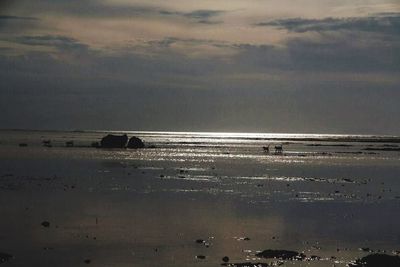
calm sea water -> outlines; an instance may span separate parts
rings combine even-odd
[[[397,176],[400,172],[400,138],[394,136],[297,134],[266,134],[220,133],[158,132],[112,132],[116,134],[126,133],[130,136],[137,136],[143,139],[148,148],[142,149],[100,149],[91,147],[91,143],[100,141],[108,132],[98,131],[87,132],[37,131],[0,131],[0,158],[17,160],[24,159],[30,162],[41,159],[44,164],[57,160],[82,160],[106,162],[116,162],[123,167],[136,166],[151,174],[151,178],[147,182],[155,182],[154,191],[162,191],[185,192],[199,186],[195,191],[245,195],[253,202],[269,200],[320,201],[374,201],[378,199],[396,199],[400,194],[400,180]],[[272,183],[278,187],[271,190],[264,190],[264,183]],[[45,140],[50,140],[52,147],[42,146]],[[282,145],[283,151],[275,152],[275,145]],[[68,141],[73,141],[75,147],[65,147]],[[270,146],[269,152],[265,151],[262,146]],[[294,183],[296,188],[290,187],[287,182]],[[22,142],[28,147],[18,147]],[[384,189],[379,183],[386,184]],[[46,168],[40,170],[46,172]]]
[[[292,152],[323,151],[330,147],[343,147],[337,151],[341,151],[345,147],[350,148],[343,151],[353,151],[369,147],[384,148],[398,148],[400,145],[400,136],[353,135],[319,134],[286,134],[256,133],[229,133],[197,132],[184,132],[128,131],[46,131],[12,130],[0,130],[0,145],[5,146],[13,146],[21,143],[25,143],[31,146],[40,146],[44,140],[51,140],[53,146],[58,147],[64,147],[67,141],[73,141],[76,147],[85,147],[90,146],[92,142],[100,141],[102,137],[109,133],[116,134],[125,134],[142,138],[147,146],[159,148],[185,148],[189,147],[196,148],[206,147],[238,149],[243,148],[244,150],[254,148],[258,151],[261,146],[271,145],[271,146],[283,144],[286,152]],[[322,149],[316,149],[316,147],[325,147]]]

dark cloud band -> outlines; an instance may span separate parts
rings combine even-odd
[[[301,33],[311,31],[321,32],[324,31],[341,31],[345,30],[350,31],[379,32],[400,34],[400,13],[381,13],[373,16],[363,17],[339,18],[310,19],[300,18],[296,18],[282,19],[257,23],[256,26],[269,26],[287,30],[293,32],[297,32]]]

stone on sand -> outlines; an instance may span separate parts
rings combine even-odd
[[[13,256],[7,253],[4,253],[0,252],[0,264],[8,261],[12,258],[13,258]]]
[[[50,226],[50,222],[46,221],[43,221],[41,224],[42,226],[48,228]]]

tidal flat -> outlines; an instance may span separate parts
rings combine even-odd
[[[148,147],[133,150],[91,148],[90,141],[97,141],[104,133],[66,132],[4,132],[0,133],[0,265],[8,266],[236,266],[362,266],[362,259],[386,259],[367,255],[387,255],[396,263],[400,249],[400,153],[394,149],[388,151],[377,149],[387,147],[396,148],[400,144],[386,137],[380,142],[355,139],[325,140],[320,136],[316,139],[256,137],[251,139],[240,136],[229,137],[154,133],[138,134]],[[265,144],[283,144],[283,151],[279,153],[262,151]],[[52,140],[52,146],[42,146],[43,140]],[[74,140],[73,147],[64,144]]]

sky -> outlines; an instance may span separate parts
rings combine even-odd
[[[0,128],[71,130],[77,129],[245,132],[369,134],[400,135],[400,0],[151,0],[0,0]]]

